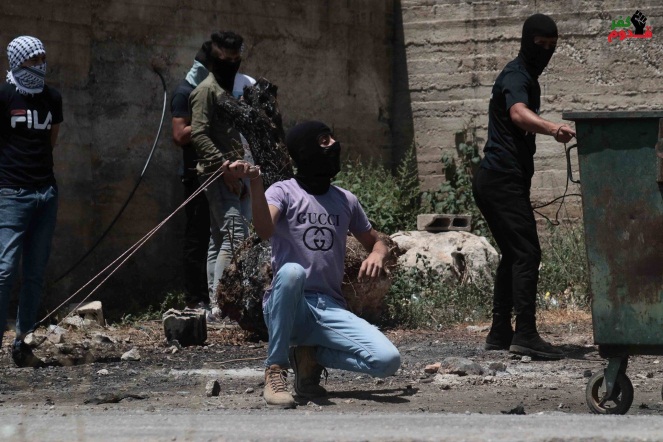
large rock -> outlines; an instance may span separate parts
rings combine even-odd
[[[477,363],[469,359],[461,357],[448,357],[442,361],[438,373],[447,374],[454,374],[459,376],[474,375],[481,375],[484,371],[482,367]]]
[[[429,265],[443,276],[449,278],[454,277],[461,282],[470,278],[475,281],[483,279],[492,279],[492,275],[498,264],[499,260],[498,253],[485,237],[477,236],[468,232],[456,231],[435,233],[420,231],[396,232],[391,237],[405,253],[398,258],[399,265],[406,267],[417,267],[423,270],[424,264],[417,256],[421,255],[429,261]]]
[[[379,233],[380,237],[387,245],[390,251],[385,263],[385,275],[377,279],[358,281],[358,275],[362,262],[367,258],[368,254],[364,248],[354,237],[349,236],[347,240],[345,266],[345,272],[342,284],[342,293],[348,304],[348,308],[357,315],[372,323],[379,322],[385,306],[384,299],[391,286],[390,272],[396,267],[398,260],[398,255],[403,252],[389,236]]]

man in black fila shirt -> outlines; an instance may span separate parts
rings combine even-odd
[[[506,66],[497,78],[491,92],[488,134],[480,169],[474,177],[473,190],[475,200],[486,220],[502,254],[495,280],[493,304],[493,323],[486,340],[486,350],[508,349],[515,353],[554,359],[563,358],[563,353],[539,337],[536,325],[536,297],[541,251],[530,196],[531,179],[534,172],[535,134],[549,135],[562,144],[570,141],[576,134],[569,126],[548,121],[538,117],[541,93],[538,79],[554,53],[558,37],[556,24],[549,16],[536,14],[526,20],[523,27],[520,52],[517,57]],[[511,324],[512,312],[516,315],[515,333]]]
[[[16,337],[12,349],[12,357],[19,366],[33,366],[41,363],[23,342],[24,336],[34,328],[42,294],[44,275],[50,252],[52,238],[56,222],[58,194],[53,169],[53,150],[58,134],[59,125],[63,120],[61,94],[44,83],[46,68],[46,53],[41,40],[28,36],[21,36],[13,40],[7,47],[9,67],[5,83],[0,86],[0,342],[5,328],[12,285],[21,269],[21,286],[16,327]]]

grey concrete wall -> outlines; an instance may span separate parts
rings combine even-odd
[[[130,0],[36,0],[28,2],[0,2],[0,49],[18,35],[31,34],[42,39],[47,48],[49,67],[47,82],[63,92],[65,118],[55,156],[55,166],[61,194],[59,217],[47,279],[53,281],[91,246],[123,204],[144,165],[158,127],[162,106],[162,86],[151,66],[155,60],[162,66],[170,92],[186,73],[200,44],[216,29],[239,31],[247,40],[242,71],[257,78],[263,76],[279,86],[279,98],[286,128],[303,119],[321,119],[333,126],[345,149],[369,157],[389,159],[391,143],[388,117],[391,103],[391,52],[393,1],[389,0]],[[180,154],[170,139],[170,117],[168,112],[156,153],[132,202],[108,237],[89,258],[68,277],[48,287],[44,305],[51,307],[68,296],[166,217],[181,203],[183,194],[177,175]],[[184,216],[182,212],[161,230],[92,296],[117,310],[181,288],[181,245]],[[8,68],[4,55],[0,62],[2,73]]]
[[[560,37],[556,52],[548,68],[539,79],[542,90],[541,117],[562,123],[562,111],[636,110],[659,109],[663,107],[663,72],[661,62],[663,51],[663,2],[651,0],[600,1],[594,0],[534,1],[401,0],[411,103],[414,121],[414,137],[417,148],[420,176],[425,188],[436,188],[443,179],[440,160],[442,152],[454,152],[454,133],[465,127],[476,127],[478,135],[486,139],[488,99],[493,82],[505,64],[518,54],[523,21],[530,15],[537,12],[551,15],[557,21]],[[563,147],[550,137],[538,135],[532,198],[536,202],[547,201],[562,194],[566,180],[566,163]],[[630,16],[638,9],[644,13],[653,29],[653,39],[644,40],[607,41],[612,21],[620,16]],[[573,218],[579,215],[578,198],[567,200],[568,216]],[[578,192],[577,186],[571,185],[570,192]],[[553,206],[547,214],[557,209]]]

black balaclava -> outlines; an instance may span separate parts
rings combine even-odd
[[[198,61],[206,67],[208,66],[210,58],[211,45],[211,41],[205,41],[202,45],[195,57],[195,61]]]
[[[534,14],[527,19],[523,26],[520,52],[519,56],[524,62],[527,68],[528,72],[536,77],[540,76],[552,57],[555,49],[554,48],[546,50],[541,46],[534,43],[534,36],[547,37],[558,37],[557,26],[552,18],[543,14]]]
[[[232,92],[235,78],[241,64],[241,60],[235,61],[222,60],[215,57],[211,57],[210,66],[210,70],[221,87],[227,91]]]
[[[330,128],[320,121],[309,121],[298,124],[289,131],[286,137],[286,144],[288,151],[296,166],[297,170],[295,178],[302,188],[312,195],[321,195],[327,192],[333,178],[340,170],[340,143],[336,141],[328,147],[324,148],[319,144],[319,137],[326,134],[331,134]]]

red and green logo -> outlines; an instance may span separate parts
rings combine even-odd
[[[621,15],[617,20],[612,20],[611,31],[608,37],[608,42],[618,39],[621,41],[628,38],[650,39],[654,36],[650,25],[646,25],[647,18],[641,11],[637,10],[631,17],[627,16],[624,20]],[[633,26],[633,31],[631,28]]]

